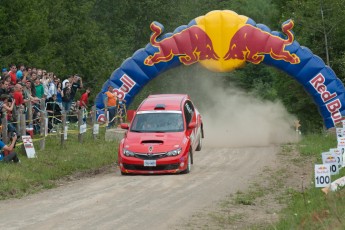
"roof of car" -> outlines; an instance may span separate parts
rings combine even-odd
[[[138,111],[146,111],[158,109],[171,110],[181,110],[182,102],[185,100],[189,99],[189,96],[186,94],[158,94],[156,95],[150,95],[144,100],[140,106],[139,105]]]

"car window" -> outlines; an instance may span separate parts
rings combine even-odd
[[[194,114],[194,108],[193,104],[189,101],[186,101],[185,105],[184,103],[184,111],[186,123],[188,125],[191,121]]]
[[[154,112],[150,113],[147,112],[143,113],[137,113],[132,123],[131,130],[131,131],[136,132],[180,132],[184,130],[184,126],[183,122],[182,113],[180,112]]]

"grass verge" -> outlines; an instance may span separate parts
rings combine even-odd
[[[345,229],[345,224],[343,218],[345,211],[345,189],[330,193],[326,196],[320,189],[314,187],[313,165],[322,163],[321,153],[327,151],[331,148],[336,148],[337,143],[335,134],[311,134],[303,137],[299,143],[283,145],[277,159],[277,164],[273,167],[267,167],[247,190],[237,192],[228,196],[214,207],[209,207],[205,210],[200,211],[185,223],[183,229],[217,229],[221,230],[228,229],[277,229],[281,230],[294,229]],[[345,173],[341,170],[339,175],[332,176],[332,180],[342,177]]]
[[[45,149],[39,151],[39,141],[34,142],[37,158],[28,159],[24,154],[18,154],[22,163],[16,164],[10,164],[0,163],[0,199],[17,198],[40,191],[43,189],[49,189],[58,186],[59,180],[77,174],[88,174],[92,173],[96,174],[100,168],[114,164],[117,158],[117,142],[109,142],[105,145],[104,137],[105,129],[101,128],[97,139],[94,140],[91,132],[85,133],[82,144],[78,142],[78,135],[70,135],[62,148],[60,141],[60,136],[56,135],[50,135],[46,138]],[[17,146],[15,151],[20,152],[21,146]]]

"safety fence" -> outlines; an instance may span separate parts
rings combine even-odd
[[[53,111],[47,110],[47,103],[57,103],[55,102],[46,102],[43,98],[39,104],[31,104],[30,102],[26,103],[26,109],[16,109],[12,112],[14,117],[13,121],[8,121],[7,112],[3,111],[2,116],[1,133],[3,142],[8,143],[11,138],[13,127],[15,127],[15,131],[18,136],[23,136],[30,135],[33,142],[38,141],[40,150],[45,149],[45,142],[47,137],[54,135],[61,138],[61,146],[64,146],[68,134],[78,135],[78,141],[82,144],[85,133],[91,130],[92,132],[93,139],[96,139],[99,134],[99,129],[102,127],[107,127],[110,122],[114,120],[114,126],[116,127],[121,122],[127,120],[127,113],[125,105],[121,108],[116,108],[117,113],[112,120],[108,120],[109,116],[106,109],[100,110],[96,110],[95,106],[91,107],[90,111],[88,111],[84,108],[77,108],[77,104],[71,112],[67,113],[62,110],[61,112],[57,114]],[[96,117],[100,114],[103,114],[105,119],[98,121]],[[17,145],[23,145],[19,138]],[[35,118],[32,114],[36,114]]]

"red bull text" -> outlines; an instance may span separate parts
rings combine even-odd
[[[127,75],[125,73],[120,79],[120,80],[123,84],[122,85],[119,89],[114,89],[113,92],[117,92],[117,94],[120,99],[124,99],[127,93],[131,91],[131,90],[135,85],[136,84],[134,80]]]
[[[342,106],[342,105],[339,99],[333,100],[335,101],[327,102],[334,98],[338,96],[336,92],[332,93],[329,92],[325,84],[324,85],[325,79],[325,78],[322,73],[318,73],[314,78],[312,78],[309,82],[313,87],[321,96],[322,99],[325,104],[326,102],[326,107],[329,112],[334,123],[335,124],[341,121],[342,120],[342,116],[339,110]]]

